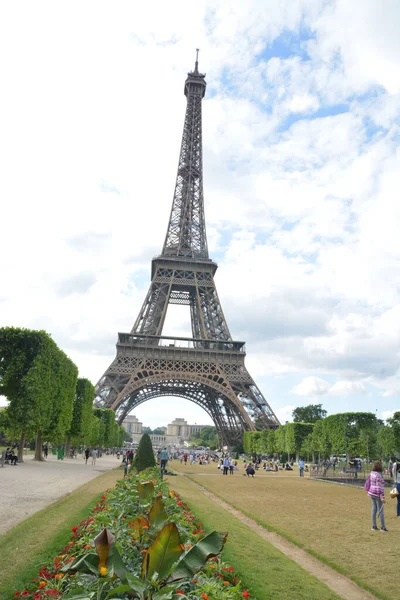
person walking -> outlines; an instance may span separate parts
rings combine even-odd
[[[165,447],[159,452],[158,457],[158,458],[160,465],[160,469],[161,469],[163,473],[166,469],[167,464],[169,459],[169,455],[168,451],[166,447]]]
[[[298,465],[300,477],[304,477],[304,470],[305,464],[303,459],[301,457],[298,462]]]
[[[368,492],[368,496],[371,498],[372,510],[372,525],[371,529],[374,531],[378,530],[376,518],[377,520],[377,514],[380,518],[381,530],[383,533],[388,531],[385,525],[384,512],[385,495],[384,494],[384,481],[381,473],[383,469],[381,460],[374,463],[374,464],[371,472],[365,484],[364,489]]]
[[[92,465],[95,465],[96,463],[96,459],[98,455],[98,453],[97,449],[94,448],[92,451]]]
[[[222,465],[223,465],[223,475],[227,475],[228,474],[229,464],[229,459],[228,457],[224,457]]]
[[[393,475],[394,483],[398,492],[397,501],[397,518],[400,518],[400,461],[396,460],[396,461],[393,465]]]
[[[90,452],[90,451],[89,447],[87,447],[84,452],[85,460],[85,464],[87,464],[89,458]]]

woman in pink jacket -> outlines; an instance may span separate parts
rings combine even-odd
[[[374,464],[371,472],[364,486],[367,491],[372,503],[372,530],[377,531],[376,517],[379,516],[381,525],[381,531],[386,532],[388,531],[385,525],[383,504],[385,503],[384,486],[384,481],[381,474],[383,469],[382,463],[379,461]]]

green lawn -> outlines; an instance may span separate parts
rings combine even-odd
[[[202,522],[207,531],[215,529],[219,531],[229,531],[228,540],[224,550],[224,560],[231,564],[240,577],[246,589],[251,593],[251,597],[260,600],[338,600],[339,596],[332,592],[327,586],[305,571],[300,567],[221,507],[205,496],[199,494],[195,486],[188,479],[181,477],[169,477],[168,482],[170,488],[178,492]]]
[[[388,573],[397,573],[400,550],[400,520],[396,518],[396,502],[388,497],[385,508],[386,524],[390,533],[372,532],[370,520],[371,508],[367,493],[363,489],[312,480],[308,477],[300,478],[297,472],[257,473],[254,479],[243,476],[243,469],[232,476],[223,477],[214,464],[205,466],[194,465],[185,467],[174,460],[172,466],[180,471],[188,473],[191,478],[267,528],[277,532],[298,545],[382,598],[397,599],[399,595],[396,577],[389,577]],[[377,557],[382,568],[374,569]]]

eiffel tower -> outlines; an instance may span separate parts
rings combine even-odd
[[[206,235],[203,192],[202,148],[202,102],[206,89],[205,75],[198,71],[198,50],[194,70],[188,74],[184,88],[187,103],[175,190],[167,232],[161,254],[152,260],[152,278],[149,290],[131,332],[118,334],[116,357],[96,386],[96,406],[115,409],[120,424],[129,412],[145,401],[160,396],[181,397],[194,402],[205,410],[214,422],[222,444],[231,447],[240,442],[244,431],[262,428],[277,428],[279,421],[245,367],[245,342],[233,340],[223,313],[214,281],[217,264],[209,258]],[[167,309],[169,304],[188,305],[190,309],[192,338],[162,336]]]

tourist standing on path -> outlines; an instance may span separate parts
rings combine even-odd
[[[85,464],[87,464],[89,457],[90,453],[90,449],[87,447],[84,452],[85,458]]]
[[[234,463],[231,457],[229,460],[229,467],[230,475],[233,475],[234,473]]]
[[[387,532],[384,517],[384,506],[385,501],[384,488],[384,481],[381,474],[383,469],[381,461],[374,462],[374,464],[371,472],[365,484],[364,489],[367,490],[368,494],[371,499],[372,507],[372,525],[371,529],[375,531],[377,530],[376,517],[379,516],[381,525],[381,532]]]
[[[165,447],[159,452],[158,457],[158,458],[160,465],[160,467],[163,472],[166,470],[167,462],[168,464],[169,456],[168,451],[166,447]]]
[[[400,461],[396,461],[393,466],[393,474],[394,482],[395,484],[399,495],[397,497],[397,517],[400,518]]]
[[[95,465],[96,464],[96,460],[98,453],[97,449],[93,449],[92,452],[92,465]]]
[[[226,456],[223,460],[223,475],[227,475],[228,474],[229,464],[229,458],[227,457]]]
[[[304,469],[305,465],[304,460],[300,458],[299,462],[298,460],[298,465],[300,476],[300,477],[304,477]]]

